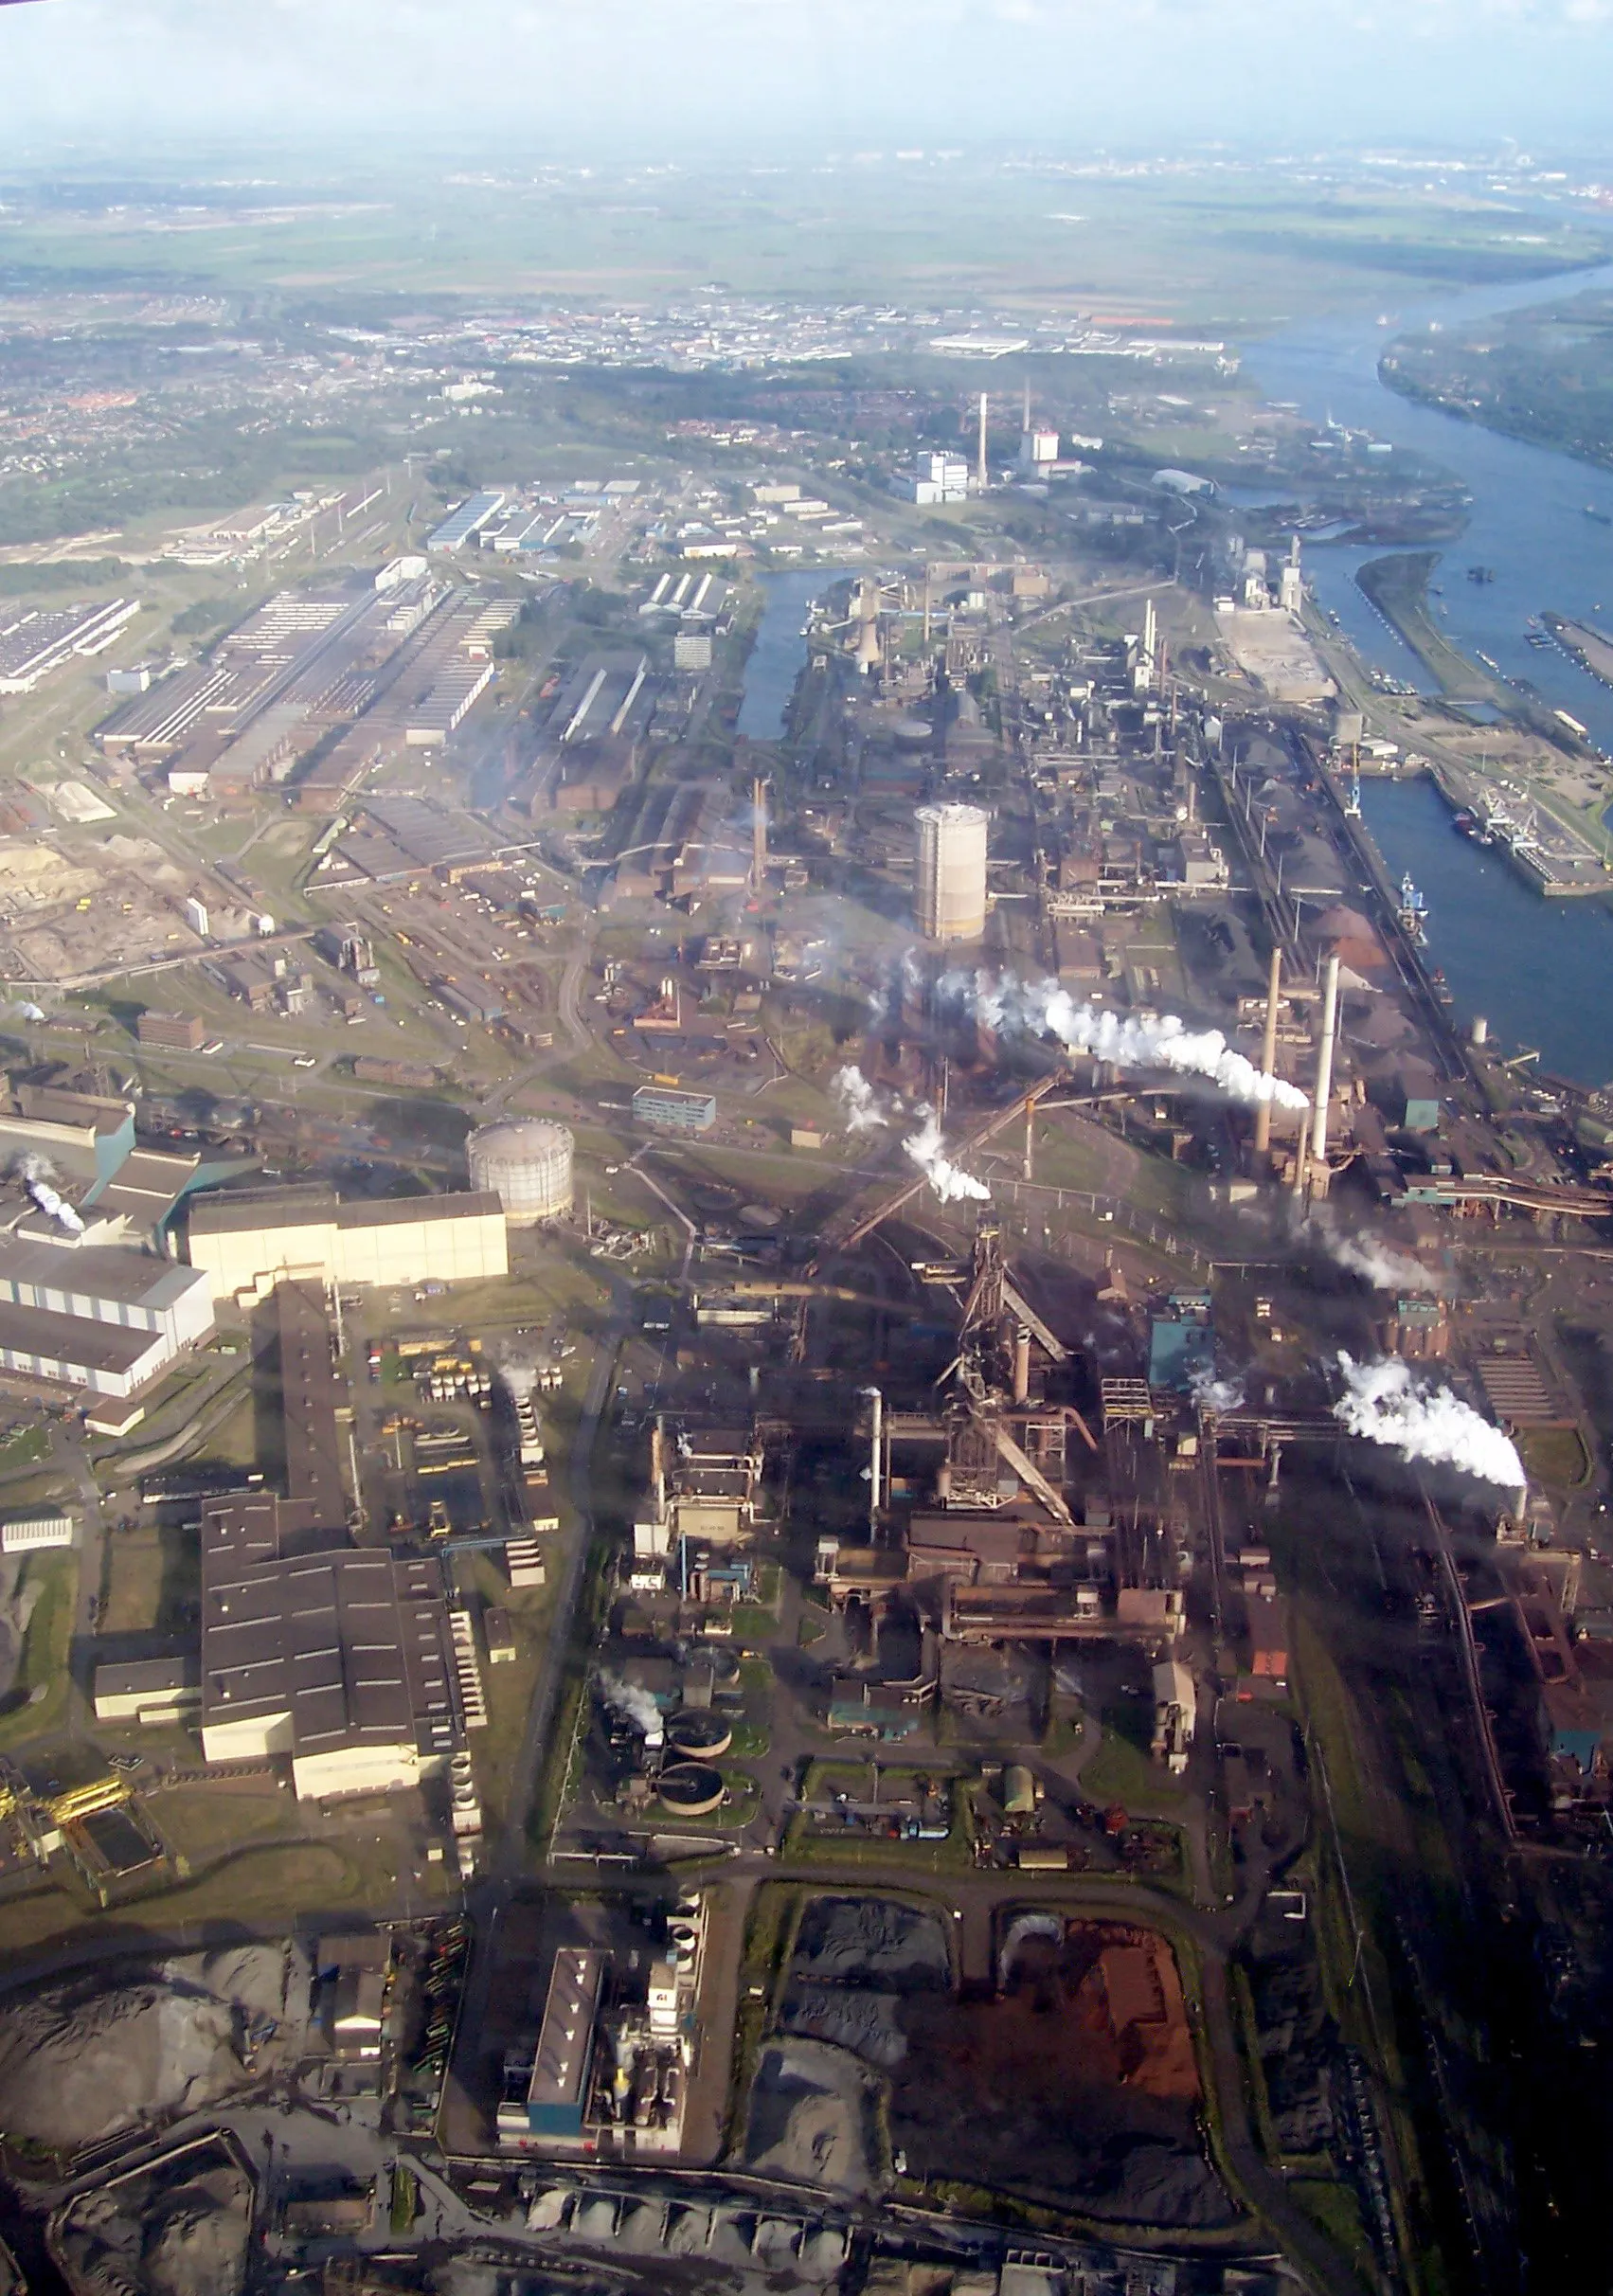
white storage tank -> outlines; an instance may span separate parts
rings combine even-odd
[[[565,1125],[543,1120],[513,1120],[477,1128],[469,1135],[467,1150],[473,1190],[497,1193],[509,1221],[515,1225],[530,1225],[569,1212],[573,1202],[573,1134]]]

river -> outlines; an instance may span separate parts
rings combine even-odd
[[[1353,316],[1247,348],[1245,364],[1269,399],[1297,402],[1318,426],[1330,416],[1456,472],[1473,498],[1468,529],[1443,551],[1435,609],[1451,640],[1471,655],[1481,651],[1589,727],[1594,741],[1613,753],[1613,695],[1559,653],[1528,646],[1526,621],[1548,608],[1613,627],[1613,529],[1585,515],[1587,503],[1613,518],[1613,474],[1461,421],[1388,390],[1377,379],[1377,361],[1393,336],[1436,319],[1444,327],[1613,284],[1613,265],[1386,310],[1383,324]],[[1458,835],[1433,789],[1367,783],[1363,812],[1393,873],[1408,870],[1429,901],[1429,961],[1443,967],[1461,1018],[1484,1013],[1498,1038],[1539,1048],[1548,1068],[1589,1085],[1613,1080],[1613,921],[1600,901],[1546,902],[1529,890],[1503,861]],[[1313,543],[1305,550],[1306,575],[1320,603],[1334,610],[1363,656],[1394,675],[1426,685],[1422,669],[1376,616],[1354,584],[1354,568],[1380,549]],[[1493,583],[1466,582],[1470,563],[1494,568]]]

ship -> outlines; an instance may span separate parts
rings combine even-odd
[[[1469,808],[1460,808],[1452,815],[1452,826],[1461,834],[1472,837],[1477,835],[1479,824],[1476,816]]]
[[[1480,565],[1473,565],[1466,569],[1467,579],[1472,583],[1481,584],[1493,583],[1496,579],[1495,568]]]
[[[1585,515],[1602,525],[1613,527],[1613,513],[1596,505],[1587,503],[1584,508]]]

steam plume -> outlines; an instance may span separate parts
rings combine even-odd
[[[65,1200],[50,1183],[52,1168],[45,1159],[31,1154],[23,1157],[15,1167],[35,1205],[48,1216],[53,1218],[70,1234],[84,1233],[84,1223],[75,1208]]]
[[[1268,1100],[1277,1107],[1297,1112],[1309,1106],[1306,1095],[1281,1079],[1267,1080],[1252,1061],[1230,1047],[1220,1031],[1192,1031],[1175,1015],[1120,1014],[1079,1003],[1053,978],[1029,983],[1007,975],[995,980],[985,974],[953,971],[941,977],[938,993],[955,997],[995,1031],[1055,1038],[1069,1051],[1088,1054],[1119,1068],[1159,1069],[1205,1078],[1233,1101],[1251,1107]]]
[[[885,1126],[888,1120],[877,1103],[873,1088],[855,1065],[842,1066],[833,1078],[831,1088],[839,1105],[846,1131],[853,1136]]]
[[[600,1671],[596,1681],[601,1702],[629,1720],[647,1739],[660,1739],[665,1733],[660,1709],[650,1692],[609,1671]]]
[[[1201,1409],[1220,1413],[1237,1410],[1246,1399],[1244,1382],[1234,1373],[1217,1376],[1206,1367],[1201,1367],[1192,1377],[1192,1400]]]
[[[920,1131],[904,1141],[905,1152],[923,1172],[940,1202],[946,1203],[961,1200],[988,1201],[991,1193],[986,1184],[951,1162],[942,1152],[940,1121],[933,1109],[923,1108],[920,1112],[923,1120]]]
[[[1399,1451],[1401,1458],[1456,1466],[1484,1480],[1517,1491],[1527,1482],[1523,1463],[1511,1439],[1446,1388],[1421,1388],[1406,1362],[1391,1357],[1373,1364],[1359,1364],[1341,1351],[1337,1359],[1348,1390],[1334,1406],[1335,1415],[1351,1433]]]
[[[1427,1293],[1444,1289],[1443,1278],[1415,1260],[1370,1235],[1339,1235],[1317,1222],[1312,1226],[1324,1248],[1339,1266],[1361,1277],[1377,1290]]]

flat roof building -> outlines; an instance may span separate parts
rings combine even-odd
[[[289,1757],[298,1798],[325,1798],[409,1787],[441,1768],[460,1737],[452,1686],[446,1604],[440,1569],[436,1557],[408,1557],[349,1545],[334,1401],[336,1382],[322,1299],[315,1291],[287,1282],[278,1299],[287,1495],[252,1492],[212,1501],[202,1511],[202,1749],[208,1763]]]
[[[532,2136],[582,2144],[598,2017],[606,1965],[603,1953],[563,1946],[556,1954],[528,2096],[528,2126]]]
[[[635,1121],[668,1130],[701,1133],[711,1128],[716,1121],[717,1106],[714,1095],[645,1085],[634,1092],[631,1108]]]
[[[337,1284],[393,1285],[485,1280],[509,1274],[505,1211],[496,1193],[471,1193],[344,1204],[329,1189],[237,1190],[191,1201],[187,1247],[190,1265],[209,1277],[213,1298],[234,1298],[243,1303],[266,1297],[282,1276]]]
[[[184,1349],[207,1336],[214,1326],[212,1294],[198,1272],[140,1251],[110,1246],[45,1242],[13,1233],[0,1236],[0,1365],[16,1373],[124,1398],[152,1379]]]

